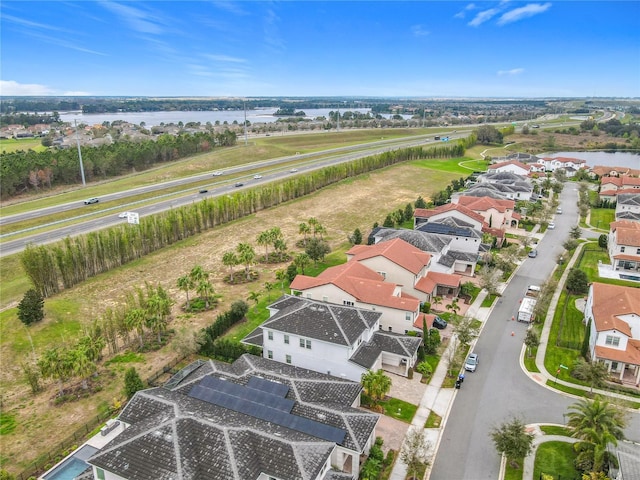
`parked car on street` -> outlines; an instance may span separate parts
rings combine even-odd
[[[528,253],[528,257],[531,258],[536,258],[538,254],[537,250],[533,249]]]
[[[556,214],[562,214],[562,210],[559,206],[556,211]]]
[[[548,229],[555,229],[555,224],[554,222],[550,222],[548,225]]]
[[[467,371],[475,372],[478,364],[479,363],[478,354],[474,353],[471,353],[467,358],[466,363],[465,361],[464,369]]]
[[[95,197],[91,198],[84,200],[84,205],[97,203],[99,202],[99,199]]]

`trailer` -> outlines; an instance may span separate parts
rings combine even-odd
[[[537,300],[534,298],[528,297],[524,297],[521,301],[517,316],[517,320],[521,322],[530,323],[534,320],[534,310]]]

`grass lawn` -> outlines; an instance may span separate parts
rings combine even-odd
[[[494,294],[488,294],[484,299],[482,303],[481,302],[481,307],[491,307],[498,296]]]
[[[439,428],[441,425],[442,421],[442,417],[436,414],[432,411],[430,411],[429,415],[425,423],[424,428]]]
[[[505,471],[504,480],[523,480],[523,465],[524,459],[518,459],[518,468],[513,468],[507,461]]]
[[[589,283],[590,282],[598,281],[597,282],[623,286],[638,287],[638,282],[629,281],[599,277],[598,272],[598,261],[600,261],[604,264],[610,264],[610,260],[606,250],[600,249],[595,243],[593,245],[585,246],[581,260],[577,267],[584,271],[587,275]]]
[[[35,138],[13,139],[4,139],[0,140],[0,153],[11,153],[20,150],[25,150],[23,151],[31,150],[38,151],[43,151],[47,149],[47,147],[42,146],[40,138],[34,137]]]
[[[553,476],[553,478],[572,479],[578,477],[579,473],[574,467],[574,460],[576,456],[571,443],[551,441],[539,445],[536,454],[533,479],[539,479],[542,473],[548,474]]]
[[[552,435],[571,436],[572,431],[565,427],[554,425],[541,425],[540,428],[542,432],[546,435]]]
[[[384,409],[384,414],[410,424],[417,410],[417,406],[396,398],[388,397],[379,403]]]
[[[412,163],[431,170],[436,170],[450,173],[454,173],[466,178],[468,176],[474,171],[479,170],[486,171],[486,162],[476,160],[466,157],[458,157],[460,158],[444,159],[431,159],[419,160],[412,162]]]
[[[615,209],[603,208],[592,208],[590,212],[590,222],[592,226],[605,230],[607,230],[607,228],[611,222],[615,221]]]

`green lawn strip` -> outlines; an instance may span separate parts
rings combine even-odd
[[[439,428],[441,425],[442,421],[442,417],[438,415],[434,412],[430,411],[429,415],[425,423],[424,428]]]
[[[497,297],[497,295],[493,294],[488,294],[484,299],[481,304],[481,307],[483,307],[487,308],[492,306],[494,302]]]
[[[405,477],[405,480],[411,480],[415,478],[420,479],[424,478],[427,466],[423,464],[418,464],[415,470],[415,472],[413,471],[408,471]]]
[[[522,458],[517,461],[519,467],[515,468],[511,466],[509,462],[506,463],[505,470],[504,480],[523,480],[523,468],[524,458]]]
[[[572,432],[567,428],[562,426],[552,425],[540,425],[541,431],[546,435],[557,435],[570,437]]]
[[[0,296],[0,309],[4,309],[13,304],[19,302],[24,294],[31,286],[31,284],[22,267],[19,254],[0,257],[0,278],[2,282],[2,292]]]
[[[540,444],[537,449],[536,453],[533,478],[538,480],[543,472],[556,478],[569,479],[577,478],[580,472],[575,469],[574,462],[576,454],[573,448],[573,444],[566,442],[553,441]]]
[[[580,397],[585,397],[588,392],[587,391],[571,387],[556,383],[554,380],[547,380],[546,385],[554,389],[567,393]]]
[[[605,208],[591,208],[590,215],[590,224],[594,227],[601,229],[605,229],[611,222],[615,221],[615,209]]]
[[[15,415],[10,413],[4,412],[0,412],[0,436],[5,435],[11,433],[15,429],[17,425],[15,419]]]
[[[116,355],[105,362],[105,367],[112,364],[135,363],[143,363],[145,360],[144,356],[138,353],[131,351]]]
[[[378,403],[384,408],[384,414],[410,424],[417,410],[417,406],[399,399],[388,397]]]
[[[536,349],[532,349],[532,356],[529,356],[525,353],[523,360],[526,369],[530,372],[539,373],[540,371],[537,366],[535,362],[535,359],[537,347]]]
[[[594,244],[593,245],[584,246],[583,254],[580,262],[576,267],[584,271],[587,275],[589,283],[590,282],[598,281],[597,282],[615,285],[623,286],[638,287],[638,282],[600,277],[598,273],[598,261],[600,261],[604,264],[610,264],[610,260],[606,250],[602,250]]]

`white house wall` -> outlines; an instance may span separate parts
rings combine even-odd
[[[366,372],[366,369],[348,361],[355,348],[335,344],[315,339],[285,333],[264,328],[263,337],[263,357],[272,359],[282,363],[287,363],[287,355],[291,359],[290,365],[309,369],[320,373],[324,373],[358,382],[360,382],[362,373]],[[300,347],[300,338],[305,342],[305,347]],[[285,336],[288,336],[289,344],[285,343]],[[311,348],[305,348],[309,340]],[[269,332],[274,339],[269,339]]]

